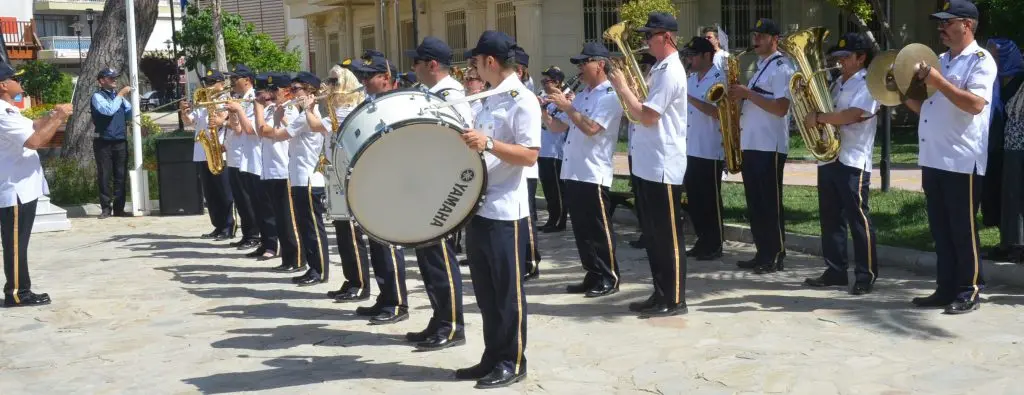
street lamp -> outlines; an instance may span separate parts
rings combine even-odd
[[[79,67],[80,72],[84,71],[83,70],[83,59],[84,57],[82,51],[81,32],[84,25],[80,21],[73,23],[70,27],[74,29],[77,40],[78,45]]]
[[[166,39],[164,43],[168,51],[171,51],[172,41],[168,39],[167,41]],[[173,59],[173,56],[172,57]]]
[[[91,44],[91,38],[93,34],[94,11],[92,8],[91,8],[87,8],[86,11],[87,22],[89,27],[89,32],[90,42]]]

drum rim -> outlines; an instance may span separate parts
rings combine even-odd
[[[455,233],[461,231],[483,206],[485,201],[488,182],[487,165],[482,153],[477,153],[482,169],[481,174],[483,185],[477,197],[477,201],[470,210],[467,216],[463,219],[449,232],[421,242],[411,243],[396,243],[382,238],[368,230],[364,226],[360,226],[364,234],[376,241],[389,245],[407,248],[416,248],[434,245]],[[464,135],[464,130],[443,119],[431,118],[410,118],[391,125],[383,132],[375,134],[366,141],[353,156],[345,172],[344,186],[346,191],[350,191],[349,186],[352,169],[366,149],[383,136],[396,128],[416,124],[439,124]],[[352,205],[350,201],[351,194],[346,192],[345,199],[352,222],[359,223],[352,209]]]
[[[359,112],[365,107],[385,97],[401,93],[424,93],[435,97],[439,99],[443,102],[446,101],[443,97],[433,92],[415,88],[399,88],[379,94],[372,100],[365,100],[354,108],[339,125],[338,129],[335,131],[339,136],[345,128],[351,119],[357,118],[353,116]]]

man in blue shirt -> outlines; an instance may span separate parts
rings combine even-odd
[[[126,97],[131,91],[131,87],[125,86],[116,92],[118,72],[110,68],[105,68],[96,76],[100,89],[92,95],[91,110],[95,134],[93,145],[99,184],[101,212],[99,218],[104,219],[112,215],[125,217],[125,178],[127,166],[127,123],[131,116],[131,105]],[[113,175],[113,193],[111,193],[111,175]]]

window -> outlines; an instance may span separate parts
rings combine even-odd
[[[74,21],[70,16],[50,15],[36,15],[35,22],[36,35],[39,37],[60,36],[74,36],[74,31],[70,26]],[[88,36],[88,29],[81,35]]]
[[[751,43],[751,29],[758,19],[763,18],[773,18],[773,0],[722,0],[722,16],[723,26],[729,37],[729,51],[741,51],[750,47]]]
[[[406,20],[401,22],[400,27],[400,46],[402,49],[402,54],[400,60],[400,68],[402,71],[409,70],[412,65],[412,59],[404,54],[404,50],[414,50],[418,44],[415,37],[415,33],[413,24],[411,20]]]
[[[361,51],[364,51],[370,49],[375,49],[375,28],[373,25],[364,26],[359,28]],[[358,55],[361,56],[362,52]]]
[[[607,48],[616,48],[612,42],[603,39],[602,37],[605,30],[620,21],[618,9],[625,1],[621,0],[584,0],[584,41],[588,43],[602,40]]]
[[[453,52],[453,63],[457,63],[465,61],[464,53],[467,48],[466,16],[464,10],[453,10],[445,13],[445,22],[446,40]]]
[[[513,38],[517,38],[516,21],[516,12],[515,7],[512,1],[504,1],[496,4],[496,30],[504,32]]]
[[[340,53],[340,38],[339,33],[335,32],[328,35],[327,43],[328,49],[327,47],[328,60],[332,62],[341,62]]]

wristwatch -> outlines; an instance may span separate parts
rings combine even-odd
[[[487,137],[487,138],[484,151],[488,152],[492,151],[494,147],[494,143],[492,138],[491,137]]]

